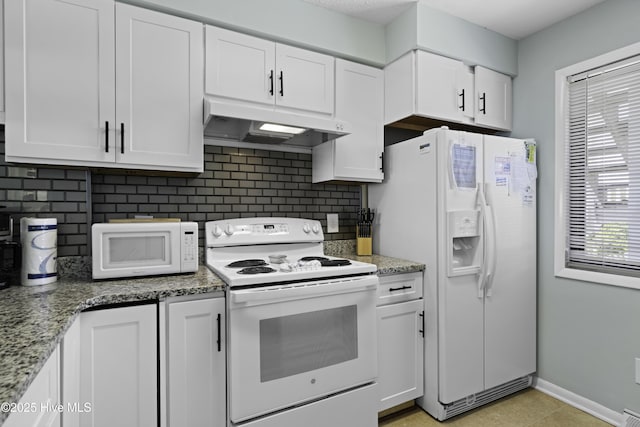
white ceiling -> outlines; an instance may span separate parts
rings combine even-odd
[[[517,40],[525,37],[588,8],[606,0],[419,0],[425,5],[445,12]],[[417,0],[303,0],[310,3],[369,21],[385,24],[391,21]]]

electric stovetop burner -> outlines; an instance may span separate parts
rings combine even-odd
[[[351,265],[351,261],[344,259],[335,259],[331,260],[325,257],[317,256],[308,256],[300,259],[300,261],[306,262],[307,261],[319,261],[323,267],[342,266]]]
[[[234,268],[257,267],[267,265],[266,261],[265,261],[261,259],[248,259],[244,260],[241,260],[233,262],[227,265],[225,267]]]
[[[271,273],[277,271],[274,269],[269,267],[261,266],[257,266],[255,267],[247,267],[242,269],[237,272],[239,274],[247,274],[249,275],[254,274]]]

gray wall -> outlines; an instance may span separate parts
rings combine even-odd
[[[471,65],[481,65],[512,76],[518,74],[517,57],[517,42],[510,38],[428,6],[419,1],[386,27],[387,63],[391,62],[410,50],[417,48],[463,61]]]
[[[385,63],[385,35],[384,26],[358,19],[307,3],[300,0],[169,0],[123,0],[129,3],[182,15],[189,18],[278,41],[329,53],[345,58],[382,67]]]
[[[609,0],[601,4],[525,39],[519,42],[518,75],[514,82],[514,130],[512,135],[518,137],[534,137],[539,144],[538,261],[539,298],[538,363],[539,377],[619,412],[624,408],[640,411],[640,385],[635,384],[634,358],[640,357],[640,291],[605,285],[555,278],[554,273],[554,153],[555,147],[554,124],[555,116],[554,79],[556,70],[636,42],[640,41],[640,0]]]
[[[58,256],[89,255],[87,232],[87,223],[104,222],[112,218],[125,218],[140,214],[162,217],[176,217],[186,221],[197,221],[200,226],[200,247],[204,244],[204,222],[230,218],[263,216],[300,217],[320,220],[326,233],[326,213],[340,214],[340,233],[325,234],[325,240],[355,239],[356,212],[360,205],[360,185],[311,184],[311,155],[273,151],[205,146],[205,172],[192,176],[157,176],[141,171],[128,172],[104,170],[98,173],[77,169],[37,167],[5,163],[4,158],[4,138],[0,136],[0,204],[15,214],[15,241],[19,230],[19,218],[23,216],[56,217],[58,222]],[[85,191],[89,181],[90,195]],[[86,204],[89,195],[92,205]]]
[[[343,58],[381,67],[412,49],[420,48],[465,61],[473,65],[481,65],[509,75],[517,75],[516,41],[482,27],[417,2],[411,4],[407,11],[386,27],[380,24],[369,22],[313,5],[300,0],[206,0],[121,0],[128,3],[181,15],[196,20],[277,41],[328,53]]]

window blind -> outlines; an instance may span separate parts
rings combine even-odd
[[[565,127],[565,203],[567,239],[565,257],[565,263],[567,267],[627,275],[640,276],[640,57],[628,59],[577,75],[568,78],[568,111]]]

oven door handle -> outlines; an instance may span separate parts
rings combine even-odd
[[[323,281],[321,282],[301,283],[275,287],[269,287],[234,290],[231,291],[231,299],[234,304],[263,303],[271,303],[275,301],[282,300],[300,299],[318,297],[322,296],[375,290],[378,285],[378,279],[376,275],[372,275],[364,278]]]

